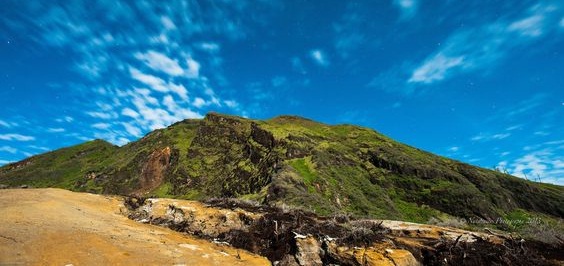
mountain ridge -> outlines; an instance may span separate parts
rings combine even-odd
[[[102,140],[96,140],[31,157],[21,161],[0,167],[0,183],[12,187],[23,185],[38,187],[57,187],[86,192],[168,197],[202,200],[214,197],[234,197],[267,203],[302,208],[324,215],[340,213],[365,217],[398,219],[421,222],[438,217],[480,218],[489,220],[501,217],[542,215],[560,218],[564,217],[564,187],[532,182],[494,171],[473,166],[412,147],[395,141],[372,129],[351,125],[328,125],[297,116],[282,115],[266,120],[255,120],[209,112],[203,119],[189,119],[177,122],[166,128],[153,131],[138,140],[119,147]]]

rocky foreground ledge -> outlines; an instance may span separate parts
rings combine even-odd
[[[486,232],[474,232],[453,228],[386,220],[353,220],[346,216],[320,217],[307,212],[270,207],[233,199],[216,199],[203,203],[199,202],[170,199],[127,198],[125,201],[126,213],[129,218],[140,222],[163,226],[221,244],[243,249],[266,257],[275,265],[457,265],[562,265],[562,246],[553,246],[529,241],[506,234],[496,233],[486,229]]]
[[[15,189],[0,191],[0,265],[229,265],[489,265],[562,265],[561,247],[547,247],[502,234],[472,232],[458,229],[393,221],[355,220],[342,216],[326,218],[296,210],[287,210],[229,200],[215,200],[204,203],[184,200],[128,198],[71,192],[59,189]]]

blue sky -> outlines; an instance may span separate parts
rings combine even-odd
[[[264,1],[165,1],[88,1],[30,1],[4,0],[0,10],[0,165],[50,150],[99,138],[121,145],[139,138],[148,132],[186,118],[199,118],[212,111],[263,119],[283,114],[295,114],[331,124],[347,123],[367,126],[410,145],[462,161],[489,168],[497,166],[515,175],[564,185],[564,1],[433,1],[411,0],[347,1]]]

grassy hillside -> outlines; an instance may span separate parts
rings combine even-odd
[[[102,140],[94,140],[76,146],[65,148],[39,155],[31,157],[19,162],[10,164],[0,168],[0,184],[11,186],[15,186],[26,185],[34,187],[45,187],[74,188],[76,183],[84,177],[90,172],[95,172],[103,169],[105,165],[111,162],[110,157],[120,148]]]
[[[497,172],[473,166],[429,153],[397,142],[370,129],[349,125],[330,126],[295,116],[280,116],[264,122],[211,113],[201,120],[186,120],[149,134],[143,138],[122,147],[116,147],[99,140],[29,158],[0,168],[0,184],[15,186],[25,184],[37,187],[59,187],[73,190],[103,193],[150,195],[191,199],[203,199],[215,197],[235,197],[255,200],[271,204],[299,207],[324,215],[351,214],[361,217],[383,218],[425,222],[434,217],[456,217],[494,219],[524,213],[530,216],[542,214],[548,217],[564,217],[564,187],[535,183]]]

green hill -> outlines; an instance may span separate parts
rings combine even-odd
[[[370,129],[349,125],[327,125],[295,116],[282,116],[262,121],[211,113],[201,120],[186,120],[152,132],[139,140],[120,147],[98,140],[32,157],[0,168],[0,184],[11,186],[55,187],[99,193],[149,195],[201,200],[216,197],[234,197],[260,201],[265,203],[303,208],[324,215],[349,213],[359,217],[383,218],[425,222],[434,217],[456,217],[493,219],[518,215],[547,215],[560,218],[564,217],[564,187],[527,181],[513,176],[477,167],[426,152],[397,142]]]

